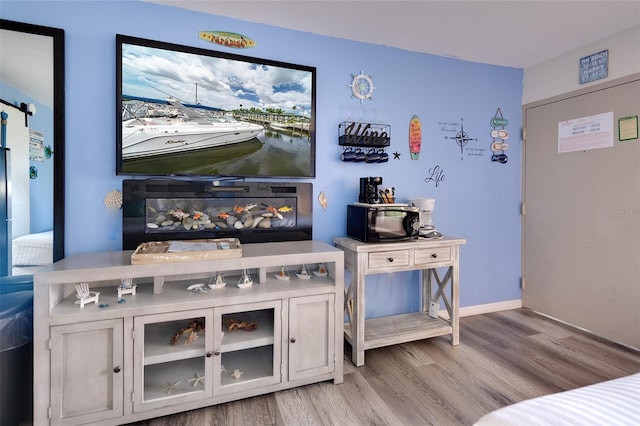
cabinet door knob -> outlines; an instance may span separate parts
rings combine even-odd
[[[296,343],[296,338],[294,337],[290,339],[291,344],[292,343]]]
[[[116,366],[113,371],[115,372],[113,373],[119,373],[121,371],[121,367],[120,366]]]
[[[218,350],[216,350],[214,353],[215,356],[218,356],[222,353]]]
[[[206,355],[207,358],[212,357],[213,353],[211,352],[207,352]]]
[[[394,258],[393,257],[389,257],[388,260],[390,263],[394,261]]]
[[[433,258],[437,258],[438,257],[437,253],[432,253],[431,256]]]

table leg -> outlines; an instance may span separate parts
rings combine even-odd
[[[350,286],[353,286],[354,290],[351,294],[352,298],[352,306],[353,310],[352,319],[352,334],[351,338],[352,346],[352,361],[356,366],[360,366],[364,365],[365,351],[365,277],[363,265],[359,265],[360,262],[365,262],[366,256],[358,256],[357,265],[352,273],[352,277]]]

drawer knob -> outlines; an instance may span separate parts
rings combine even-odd
[[[113,373],[119,373],[121,371],[121,367],[120,366],[116,366],[113,371],[115,372]]]
[[[391,264],[394,260],[394,258],[393,257],[389,257],[388,260]]]
[[[294,337],[290,339],[291,344],[292,343],[296,343],[296,338]]]
[[[435,259],[436,258],[438,257],[437,253],[433,253],[432,252],[431,257]]]

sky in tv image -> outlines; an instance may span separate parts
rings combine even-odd
[[[240,108],[247,109],[255,108],[259,110],[278,109],[285,113],[292,113],[309,117],[311,113],[312,89],[312,73],[308,71],[222,58],[124,43],[122,47],[122,95],[164,100],[171,96],[183,103],[196,104],[228,111]]]

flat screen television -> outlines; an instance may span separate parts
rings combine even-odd
[[[118,34],[116,38],[116,117],[116,171],[117,175],[170,176],[206,176],[247,178],[315,178],[315,140],[316,68],[211,50],[137,38]]]

